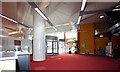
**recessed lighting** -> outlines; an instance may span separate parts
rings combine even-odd
[[[95,35],[99,34],[97,33],[99,32],[95,32]]]
[[[103,36],[101,33],[100,37],[102,38]]]
[[[102,15],[100,15],[101,20],[103,18],[105,17]]]
[[[98,31],[96,29],[95,31],[95,35],[98,35]]]

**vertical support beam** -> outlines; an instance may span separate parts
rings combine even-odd
[[[35,11],[34,12],[33,20],[34,26],[34,31],[33,44],[33,60],[36,61],[42,61],[46,59],[46,52],[45,39],[45,33],[44,35],[45,31],[45,26],[43,18]]]
[[[94,35],[94,55],[96,55],[96,40],[95,35]],[[95,34],[95,30],[94,28],[94,34]]]
[[[80,29],[77,30],[77,34],[78,46],[78,54],[80,54]]]
[[[65,53],[66,51],[66,32],[64,32],[64,41]]]
[[[113,41],[112,40],[112,35],[110,30],[109,35],[109,42]]]
[[[0,16],[0,35],[2,36],[2,18]],[[2,38],[1,36],[0,39],[0,51],[2,51]],[[2,13],[2,2],[0,2],[0,13]]]

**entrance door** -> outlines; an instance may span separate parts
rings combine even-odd
[[[59,48],[58,45],[58,41],[57,37],[51,36],[53,37],[49,36],[49,38],[47,35],[46,39],[47,47],[47,55],[53,55],[58,54],[59,50],[58,52]]]
[[[53,53],[52,52],[52,42],[53,41],[49,40],[47,42],[47,54]]]
[[[58,54],[58,43],[55,39],[53,42],[53,52],[54,54]]]

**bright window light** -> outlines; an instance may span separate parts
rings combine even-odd
[[[1,14],[0,13],[0,17],[4,18],[15,23],[19,23],[18,22],[8,17]]]
[[[13,32],[8,33],[8,35],[10,35],[18,33],[17,31]]]
[[[82,17],[80,15],[77,22],[77,24],[79,24]]]
[[[46,16],[37,8],[35,8],[35,12],[36,11],[46,20],[48,20]]]
[[[82,2],[81,11],[83,11],[85,7],[87,0],[83,0]]]
[[[57,30],[53,25],[53,29],[57,31]]]

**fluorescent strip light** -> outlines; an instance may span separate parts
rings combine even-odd
[[[0,17],[4,18],[15,23],[19,23],[18,22],[8,17],[1,14],[0,13]]]
[[[3,31],[5,29],[0,29],[0,31]]]
[[[114,7],[116,7],[116,8],[120,7],[120,5],[118,5]]]
[[[10,35],[18,33],[17,31],[13,32],[8,33],[8,35]]]
[[[87,0],[83,0],[82,2],[81,11],[83,11],[85,7]]]
[[[72,32],[77,31],[77,29],[73,29],[71,30]]]
[[[80,15],[77,22],[77,24],[79,24],[82,17]]]
[[[8,36],[2,35],[0,35],[0,37],[6,37]]]
[[[57,25],[53,25],[56,27],[58,27],[70,25],[68,22],[67,24]],[[47,26],[49,27],[44,27],[47,28],[51,28],[53,26]]]
[[[120,9],[114,9],[111,11],[119,11]]]
[[[53,26],[47,26],[49,27],[44,27],[47,28],[51,28]]]
[[[48,20],[46,16],[37,8],[35,8],[35,12],[36,11],[46,20]]]
[[[57,31],[57,30],[53,25],[53,29]]]

